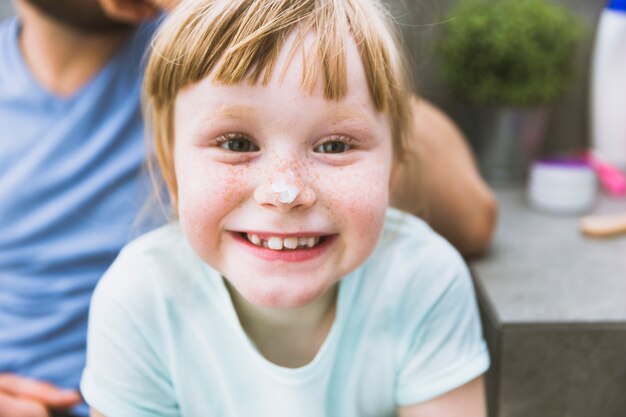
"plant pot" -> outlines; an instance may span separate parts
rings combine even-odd
[[[465,106],[461,122],[462,128],[467,136],[475,152],[482,175],[491,185],[505,185],[520,184],[524,182],[530,162],[540,150],[545,136],[550,111],[547,107],[525,109],[475,106]]]

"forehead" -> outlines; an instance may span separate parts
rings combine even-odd
[[[364,88],[368,90],[367,80],[362,60],[355,42],[351,36],[345,35],[340,38],[342,49],[337,52],[343,55],[343,59],[335,60],[335,57],[321,57],[319,40],[313,30],[300,35],[297,31],[292,31],[286,38],[277,55],[269,81],[272,83],[281,85],[287,81],[299,81],[303,89],[308,91],[313,95],[325,95],[324,89],[328,88],[327,83],[347,87],[351,85],[354,89]]]
[[[338,86],[345,91],[345,95],[336,99],[326,99],[327,105],[332,106],[345,101],[351,101],[353,105],[356,98],[361,105],[374,105],[370,92],[370,88],[361,57],[355,41],[350,35],[342,36],[342,52],[344,65],[336,65],[333,59],[327,59],[326,65],[321,63],[319,47],[319,41],[313,31],[302,34],[294,30],[287,37],[274,58],[272,63],[265,68],[266,73],[258,80],[252,80],[251,74],[255,71],[254,67],[249,68],[246,77],[235,83],[223,82],[219,75],[221,67],[219,61],[205,78],[199,84],[212,84],[214,88],[226,87],[238,87],[231,90],[243,90],[267,87],[280,91],[289,90],[314,98],[327,98],[329,95],[327,90]],[[193,86],[182,88],[181,93]],[[344,110],[341,114],[348,114]]]
[[[259,114],[259,107],[271,106],[274,114],[305,114],[313,116],[309,111],[319,111],[324,114],[324,119],[331,123],[349,122],[356,125],[367,126],[378,129],[389,130],[389,123],[387,114],[376,109],[371,96],[364,67],[355,41],[348,35],[344,40],[345,72],[334,75],[343,79],[346,94],[339,99],[328,99],[324,91],[325,85],[325,70],[316,58],[316,43],[315,34],[311,32],[301,36],[294,31],[287,38],[276,56],[270,76],[265,84],[260,82],[252,84],[245,78],[237,84],[224,84],[215,80],[215,69],[204,79],[181,90],[176,100],[176,115],[187,119],[194,114],[204,119],[247,119],[253,114]],[[313,88],[309,89],[306,84],[309,79],[313,80]],[[263,109],[262,113],[270,115],[270,109]]]

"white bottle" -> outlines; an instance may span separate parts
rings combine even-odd
[[[591,82],[591,122],[592,146],[599,155],[622,170],[626,170],[626,0],[611,0],[602,12],[597,31],[593,55]]]

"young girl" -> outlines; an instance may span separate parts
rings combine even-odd
[[[402,155],[402,142],[408,131],[409,95],[402,58],[391,26],[381,6],[369,0],[202,0],[183,3],[166,19],[157,35],[145,78],[148,107],[153,116],[158,161],[177,213],[177,220],[127,245],[99,284],[91,307],[87,365],[80,388],[97,415],[121,416],[485,416],[481,374],[488,368],[488,355],[482,337],[469,275],[459,254],[418,219],[387,208],[389,184]]]

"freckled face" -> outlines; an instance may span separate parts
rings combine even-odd
[[[324,100],[319,79],[314,94],[309,95],[301,88],[302,62],[294,58],[281,79],[293,38],[283,48],[269,85],[250,86],[246,82],[231,86],[214,84],[209,77],[181,91],[175,102],[175,163],[178,188],[178,210],[182,228],[193,249],[203,260],[216,269],[252,304],[265,307],[299,307],[319,301],[340,279],[363,263],[376,246],[381,233],[388,200],[388,188],[392,157],[391,133],[387,116],[375,109],[369,94],[363,67],[354,42],[347,44],[348,93],[341,101]],[[298,191],[287,198],[279,192],[286,185]],[[283,250],[276,250],[278,244],[283,245]]]

